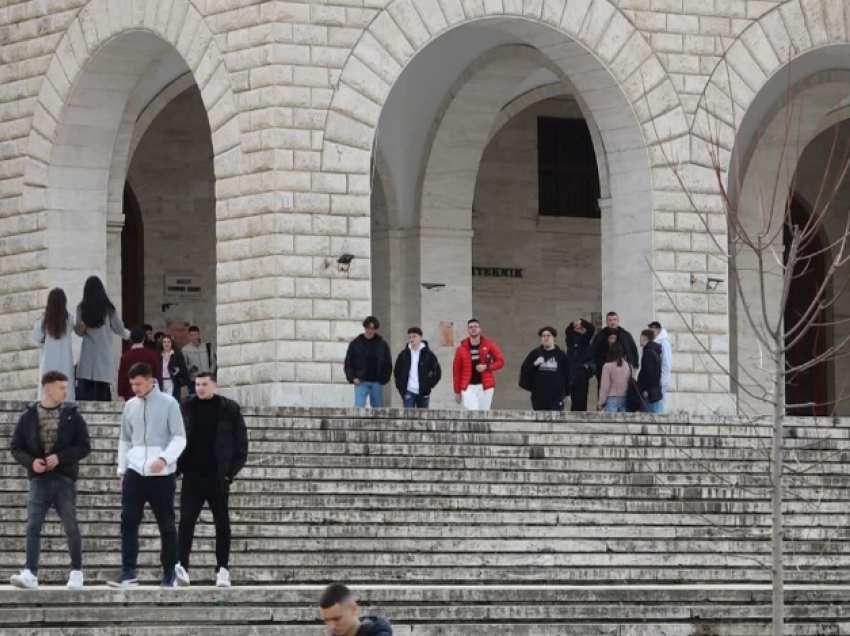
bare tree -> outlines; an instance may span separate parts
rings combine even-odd
[[[656,271],[656,278],[690,333],[737,391],[739,415],[754,426],[768,419],[772,428],[770,446],[764,449],[770,467],[771,533],[771,564],[773,587],[773,636],[784,635],[785,541],[783,502],[793,496],[792,488],[817,472],[824,459],[802,466],[784,449],[786,419],[789,413],[813,414],[834,409],[846,398],[842,391],[830,399],[804,394],[812,370],[850,355],[845,349],[850,335],[836,338],[834,342],[811,348],[813,334],[848,324],[848,319],[832,320],[828,318],[850,283],[846,268],[850,257],[850,209],[839,195],[850,165],[850,130],[836,121],[825,122],[824,130],[832,126],[832,141],[810,210],[804,218],[795,212],[794,196],[798,185],[797,163],[807,142],[802,131],[806,116],[804,96],[790,83],[791,71],[789,63],[784,109],[772,119],[771,150],[751,153],[730,143],[722,118],[713,113],[698,122],[699,134],[705,141],[709,166],[725,223],[722,231],[715,222],[718,214],[705,205],[703,193],[693,191],[687,169],[663,142],[657,146],[685,196],[691,211],[700,218],[717,256],[726,265],[729,293],[734,294],[737,310],[754,350],[748,367],[719,359],[691,325]],[[807,295],[805,305],[789,320],[789,300],[796,284],[806,286]],[[726,170],[731,158],[740,166],[747,162],[746,183],[739,169],[732,184]],[[828,219],[844,219],[827,240],[823,240]],[[765,137],[767,129],[761,128],[756,137],[756,148]],[[813,277],[818,261],[827,265]],[[731,78],[725,92],[732,96]],[[795,393],[789,402],[788,387]]]

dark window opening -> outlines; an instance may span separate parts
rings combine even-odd
[[[597,164],[592,140],[586,122],[580,119],[537,117],[539,214],[543,216],[593,218],[597,219],[601,216],[598,201],[600,197],[600,188]]]

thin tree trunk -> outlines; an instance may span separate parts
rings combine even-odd
[[[778,352],[775,371],[775,391],[772,451],[771,455],[773,488],[772,493],[772,536],[773,623],[772,636],[784,636],[784,587],[783,548],[784,538],[782,505],[784,496],[782,479],[783,473],[783,454],[782,449],[784,429],[785,406],[784,357],[781,352],[784,343],[781,337],[775,341]]]

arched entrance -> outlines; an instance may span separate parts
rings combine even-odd
[[[520,308],[531,313],[520,330],[507,328],[513,366],[501,375],[504,389],[494,406],[527,408],[527,396],[518,395],[505,402],[516,382],[521,353],[537,345],[536,331],[551,313],[562,332],[575,313],[590,319],[604,308],[617,310],[633,332],[654,317],[654,282],[651,270],[652,236],[652,177],[644,132],[618,78],[638,72],[631,54],[609,68],[587,49],[598,47],[606,38],[583,41],[584,36],[525,17],[472,20],[446,30],[422,46],[402,70],[365,63],[375,59],[374,45],[364,40],[341,79],[339,107],[329,113],[323,158],[326,168],[353,166],[362,140],[369,140],[363,125],[352,121],[377,116],[378,137],[369,164],[379,170],[383,192],[372,201],[385,212],[386,229],[376,226],[372,253],[386,260],[372,262],[372,281],[390,278],[391,296],[373,289],[373,297],[387,304],[373,309],[392,326],[390,337],[394,350],[401,349],[408,326],[420,326],[447,370],[456,347],[466,335],[466,321],[477,312],[473,266],[485,272],[506,272],[499,290],[482,293],[500,297],[501,309],[493,314],[500,321],[520,314]],[[598,296],[584,305],[567,308],[571,298],[546,284],[514,279],[520,270],[547,268],[556,277],[569,249],[541,250],[536,212],[530,230],[517,231],[501,252],[491,224],[491,254],[478,239],[487,235],[483,213],[476,205],[487,198],[477,187],[484,154],[495,135],[510,136],[504,113],[513,102],[544,86],[560,86],[576,108],[572,116],[586,122],[599,174],[600,192],[592,207],[601,217],[585,239],[574,233],[575,241],[604,242],[603,252],[619,254],[617,262],[594,255],[595,276],[588,277]],[[511,291],[518,283],[538,298],[551,294],[551,308],[560,303],[564,312],[535,311],[520,293]],[[449,376],[432,397],[432,406],[454,406]],[[611,64],[625,50],[621,43],[601,57]],[[507,216],[498,231],[510,240],[512,226]],[[383,105],[379,111],[364,108],[366,99]],[[392,84],[392,91],[378,92],[378,82]],[[668,113],[673,123],[682,111],[675,108]],[[488,173],[484,180],[492,184],[499,180]],[[530,255],[535,263],[527,265],[523,257]],[[492,152],[493,168],[501,161]],[[551,224],[540,222],[544,234]],[[672,129],[665,124],[659,134]]]
[[[820,237],[808,244],[795,271],[784,313],[785,332],[790,332],[807,313],[815,299],[816,291],[823,283],[826,273],[826,260],[828,252]],[[793,415],[826,415],[830,412],[828,382],[828,362],[824,361],[785,379],[787,412]],[[786,366],[790,368],[801,365],[824,353],[828,348],[827,311],[822,309],[813,319],[814,326],[786,353]],[[810,214],[796,195],[790,202],[790,226],[805,226]],[[783,236],[785,251],[784,261],[786,265],[792,236],[789,223],[785,223]],[[813,406],[793,406],[808,404]]]

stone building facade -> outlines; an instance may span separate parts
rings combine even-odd
[[[759,196],[751,157],[778,157],[776,134],[791,92],[808,99],[798,148],[789,158],[792,169],[809,143],[840,119],[850,83],[850,7],[843,0],[330,0],[321,3],[241,0],[25,0],[0,4],[0,397],[29,397],[36,382],[37,352],[26,336],[51,287],[62,286],[75,304],[88,274],[103,275],[114,298],[127,302],[128,286],[143,284],[140,316],[162,329],[172,322],[199,322],[218,348],[222,384],[243,400],[257,404],[348,405],[351,397],[341,369],[346,346],[367,313],[379,313],[394,350],[403,346],[407,326],[420,324],[443,362],[447,378],[432,404],[449,405],[451,349],[464,335],[466,320],[477,313],[515,356],[532,348],[541,324],[616,309],[632,333],[657,318],[670,330],[676,354],[670,401],[674,407],[698,411],[734,409],[736,389],[723,368],[741,369],[759,358],[741,321],[719,251],[727,232],[710,149],[743,199]],[[597,157],[600,219],[535,219],[534,118],[552,110],[586,121]],[[472,266],[522,268],[530,274],[521,284],[472,277]],[[503,376],[504,406],[520,406],[514,364]],[[143,227],[129,236],[128,187],[137,201]],[[344,253],[354,257],[348,268],[337,263]],[[196,290],[178,290],[181,278]]]

